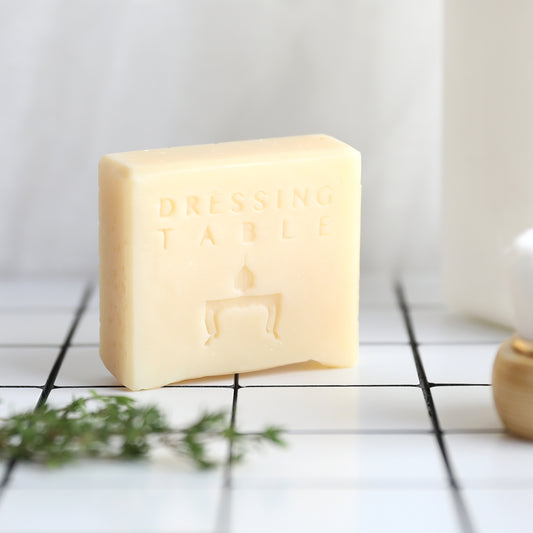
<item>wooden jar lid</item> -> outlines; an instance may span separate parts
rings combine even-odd
[[[498,352],[493,369],[492,382],[495,406],[502,421],[510,433],[520,437],[533,440],[533,344],[518,337],[513,337],[504,342]]]

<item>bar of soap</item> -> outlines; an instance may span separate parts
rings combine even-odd
[[[336,368],[354,365],[358,348],[358,293],[360,233],[360,153],[328,135],[303,136],[111,154],[103,157],[99,164],[100,248],[100,352],[104,364],[119,381],[132,390],[152,388],[187,379],[257,370],[311,360]]]

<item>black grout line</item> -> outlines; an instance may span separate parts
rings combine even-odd
[[[475,340],[453,341],[445,341],[417,342],[418,346],[424,347],[427,346],[450,346],[448,347],[457,346],[470,346],[474,345],[485,346],[499,346],[505,338],[503,336],[501,340]]]
[[[18,388],[27,389],[43,389],[43,385],[0,385],[0,389],[20,389]]]
[[[0,481],[0,503],[1,501],[1,497],[8,483],[16,463],[16,459],[12,458],[14,459],[10,459],[6,466],[5,466],[3,475]]]
[[[255,388],[420,388],[420,384],[259,384],[255,385],[240,385],[240,388],[244,388],[248,389]]]
[[[87,285],[84,290],[80,304],[75,314],[74,319],[55,362],[45,383],[43,390],[36,407],[39,407],[45,403],[52,389],[68,349],[69,349],[72,339],[83,314],[86,310],[88,302],[92,293],[93,288],[92,285]]]
[[[127,387],[118,384],[116,385],[54,385],[52,389],[101,389],[105,388],[110,389],[119,389],[123,390],[128,391]],[[218,389],[216,388],[225,389],[233,389],[233,385],[165,385],[160,389]]]
[[[36,409],[45,403],[53,387],[56,378],[67,351],[69,347],[73,336],[81,318],[87,307],[87,305],[93,289],[92,284],[87,284],[83,292],[80,303],[75,313],[74,318],[52,368],[43,387],[36,387],[41,389],[41,393],[35,407]],[[4,472],[3,476],[0,482],[0,498],[10,480],[12,473],[17,462],[15,458],[8,462]]]
[[[465,427],[464,429],[452,429],[444,430],[443,433],[447,435],[456,435],[489,434],[500,434],[505,435],[507,431],[503,428],[474,428],[470,429]]]
[[[491,387],[491,383],[447,383],[444,382],[440,383],[429,383],[429,387],[431,388],[450,387]]]
[[[218,506],[215,529],[216,533],[224,533],[229,531],[230,525],[231,502],[232,494],[232,480],[231,476],[232,472],[233,454],[233,443],[230,442],[226,461],[224,466],[223,483]],[[230,427],[233,431],[235,428],[237,407],[238,395],[240,387],[239,382],[239,374],[234,374],[234,381],[232,386],[233,390],[233,394],[231,412]]]
[[[414,329],[403,289],[400,283],[397,283],[395,289],[399,305],[408,334],[412,352],[429,416],[431,420],[435,436],[439,447],[446,471],[456,509],[458,513],[458,517],[464,533],[473,533],[474,529],[472,521],[465,503],[450,460],[431,391],[427,377],[419,351]]]
[[[240,387],[239,382],[239,374],[234,374],[232,407],[231,412],[230,426],[231,430],[235,430],[236,416],[238,396],[239,391]],[[233,459],[233,442],[230,442],[229,446],[228,455],[225,467],[224,478],[224,488],[231,488],[231,474]]]
[[[239,385],[239,389],[270,388],[340,388],[421,388],[421,384],[256,384],[250,385]],[[102,389],[102,388],[127,390],[126,387],[118,384],[114,385],[104,385],[95,384],[91,385],[54,385],[52,389]],[[164,385],[161,389],[233,389],[234,385]],[[490,387],[492,384],[484,383],[434,383],[428,382],[429,388],[480,387]],[[22,388],[38,388],[43,389],[44,385],[4,385],[0,384],[0,389],[7,388],[11,389]]]

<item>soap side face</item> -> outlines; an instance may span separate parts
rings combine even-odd
[[[126,337],[121,350],[113,352],[102,348],[102,357],[110,369],[118,369],[118,379],[131,389],[150,388],[195,377],[251,371],[313,359],[330,366],[352,366],[356,360],[357,345],[360,209],[360,156],[338,141],[338,149],[298,151],[291,157],[261,156],[255,161],[247,151],[245,164],[238,156],[217,165],[169,167],[165,162],[129,168],[127,195],[132,216],[129,226],[121,228],[132,248],[119,256],[129,274],[123,313],[132,321],[128,335],[115,324],[102,324],[102,328],[116,329],[113,338]]]
[[[100,281],[99,285],[100,295],[100,352],[102,360],[110,372],[121,382],[130,382],[134,380],[131,354],[133,343],[133,308],[132,273],[132,195],[134,186],[128,168],[105,156],[99,163],[99,252],[100,260],[99,269]]]

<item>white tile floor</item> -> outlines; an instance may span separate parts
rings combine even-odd
[[[478,430],[491,431],[503,429],[494,407],[491,388],[487,386],[452,386],[442,387],[432,388],[432,393],[442,429],[446,431],[457,431]]]
[[[463,383],[474,384],[490,384],[492,379],[492,368],[495,356],[499,347],[499,343],[488,343],[484,344],[423,345],[419,349],[428,379],[432,383],[453,384]]]
[[[431,422],[426,410],[421,390],[415,387],[310,387],[250,388],[240,388],[236,421],[238,429],[245,432],[258,431],[261,427],[271,424],[279,425],[290,431],[346,431],[431,430]]]
[[[97,294],[93,293],[68,346],[63,346],[82,297],[83,281],[0,281],[0,416],[35,406],[62,347],[66,354],[47,401],[58,406],[94,388],[102,394],[126,393],[144,402],[158,404],[175,427],[188,423],[206,408],[230,411],[235,400],[237,429],[254,432],[270,422],[285,427],[288,448],[261,448],[252,452],[245,463],[198,473],[183,459],[156,449],[150,460],[134,463],[87,461],[58,470],[17,463],[8,475],[5,463],[0,462],[0,530],[11,532],[75,531],[106,532],[325,533],[409,531],[476,533],[531,531],[530,503],[533,498],[533,444],[506,436],[493,408],[490,384],[492,362],[499,343],[509,334],[506,330],[450,315],[442,304],[435,276],[410,274],[401,285],[408,314],[404,313],[391,282],[382,275],[363,276],[361,294],[361,344],[359,365],[348,369],[327,369],[312,363],[250,374],[195,380],[152,391],[129,393],[119,386],[98,359],[98,331]],[[220,443],[211,450],[217,457],[226,458],[229,450]],[[415,338],[410,340],[405,318],[412,320]],[[427,401],[435,407],[436,417],[430,418]],[[414,362],[419,353],[421,378]]]

